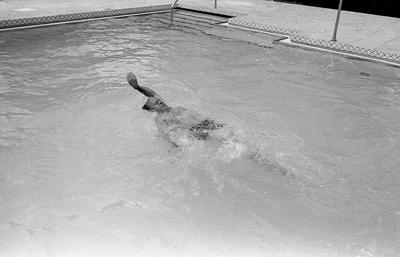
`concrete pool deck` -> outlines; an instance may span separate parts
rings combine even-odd
[[[331,40],[336,16],[336,10],[269,1],[261,0],[218,0],[218,8],[230,10],[243,14],[239,19],[296,30],[302,35],[314,39],[321,39],[327,41]],[[337,36],[338,42],[351,45],[400,55],[400,19],[396,18],[343,11]],[[0,20],[15,19],[62,14],[97,11],[105,10],[148,6],[173,3],[172,1],[160,0],[115,0],[111,1],[101,0],[72,0],[68,1],[54,0],[0,0]],[[191,5],[212,8],[215,2],[211,0],[180,0],[181,4]]]

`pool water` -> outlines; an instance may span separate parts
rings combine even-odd
[[[294,256],[400,256],[400,69],[276,44],[272,48],[207,33],[208,28],[198,21],[187,21],[168,26],[168,13],[0,33],[0,256]],[[234,135],[232,140],[216,146],[206,141],[191,140],[176,150],[159,135],[152,113],[140,109],[147,99],[125,82],[125,75],[133,70],[141,85],[152,87],[172,106],[182,106],[227,124]]]

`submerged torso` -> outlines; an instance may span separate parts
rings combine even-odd
[[[211,138],[209,132],[216,129],[224,127],[224,125],[204,116],[197,112],[180,107],[175,107],[171,111],[158,114],[155,118],[157,126],[162,136],[173,142],[178,143],[182,138],[189,139],[189,138],[199,140],[210,140]]]

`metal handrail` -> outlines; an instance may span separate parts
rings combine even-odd
[[[173,20],[174,10],[179,0],[175,0],[173,4],[171,6],[170,18],[170,22],[171,26],[173,24]]]
[[[335,41],[338,39],[336,39],[338,27],[339,23],[340,15],[342,7],[342,4],[343,0],[340,0],[338,9],[337,14],[334,30],[334,31],[331,41]]]

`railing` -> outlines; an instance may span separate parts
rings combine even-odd
[[[174,10],[179,0],[175,0],[173,4],[171,5],[170,18],[170,25],[174,24],[173,23]]]
[[[342,7],[342,4],[343,0],[340,0],[338,9],[337,14],[334,30],[333,35],[331,41],[337,41],[336,36],[337,36],[337,32],[339,23],[340,15]]]

